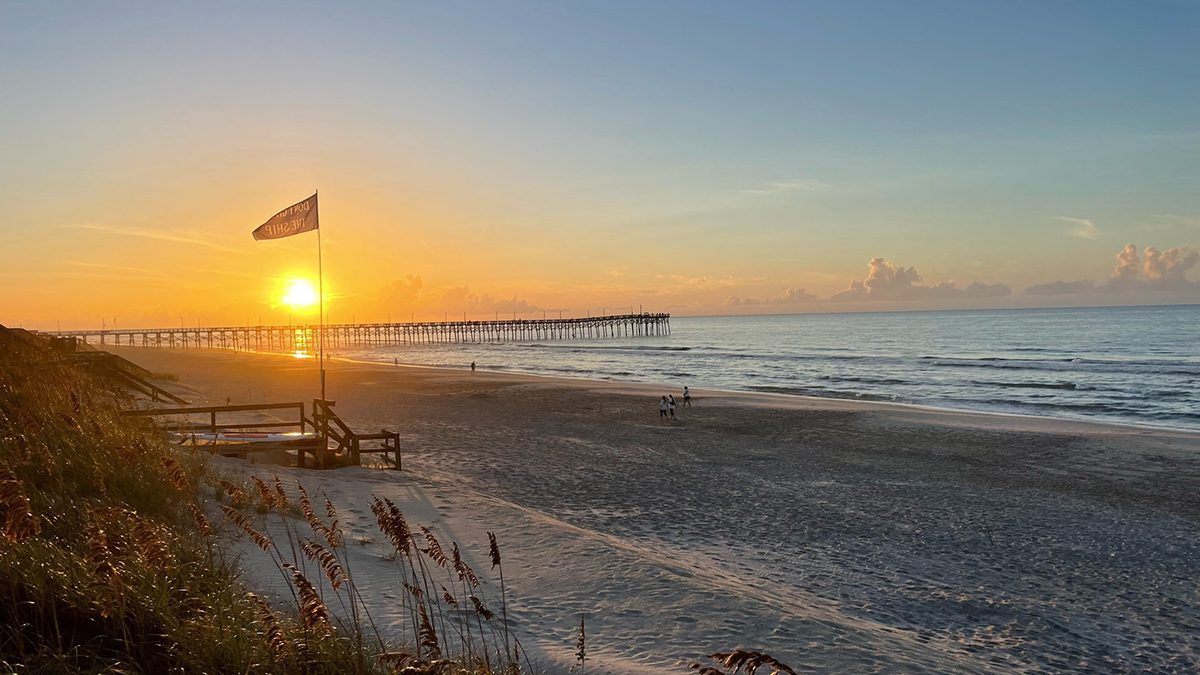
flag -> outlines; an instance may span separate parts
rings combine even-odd
[[[314,195],[279,212],[253,231],[253,238],[258,240],[283,238],[305,232],[317,230],[319,226],[317,200],[317,194]]]

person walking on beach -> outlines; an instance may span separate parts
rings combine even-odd
[[[684,407],[691,407],[691,400],[689,388],[685,385],[683,388],[683,403]]]
[[[472,361],[470,365],[471,372],[475,373],[476,369],[476,362]]]
[[[667,396],[663,395],[661,398],[659,405],[660,419],[667,417],[668,411],[668,403]]]
[[[670,417],[675,420],[675,414],[676,402],[674,398],[673,394],[668,396],[668,406]]]

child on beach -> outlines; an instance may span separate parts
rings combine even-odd
[[[671,419],[675,419],[675,413],[676,403],[673,394],[668,396],[668,407]]]
[[[660,419],[667,417],[668,409],[668,403],[667,398],[664,394],[661,399],[659,405]]]

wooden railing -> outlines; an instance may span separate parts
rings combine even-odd
[[[189,422],[164,425],[164,429],[169,431],[202,430],[214,433],[227,430],[257,429],[261,430],[297,428],[302,434],[306,429],[306,425],[313,428],[311,421],[304,413],[305,407],[304,402],[287,402],[283,403],[207,406],[195,406],[172,408],[151,408],[122,411],[123,415],[134,416],[208,415],[208,424]],[[239,423],[218,424],[218,414],[227,413],[273,410],[289,410],[295,410],[297,414],[295,421],[282,420],[262,423]]]
[[[207,422],[190,420],[163,425],[163,429],[169,431],[201,431],[213,433],[254,430],[260,431],[297,429],[301,434],[310,428],[315,435],[310,437],[272,442],[223,443],[212,447],[223,454],[244,457],[251,453],[275,450],[295,451],[298,466],[302,468],[309,466],[309,455],[315,468],[325,468],[333,464],[335,454],[343,454],[351,465],[360,465],[362,454],[383,454],[385,461],[394,455],[394,468],[398,470],[402,467],[398,433],[385,430],[375,433],[356,433],[332,409],[336,402],[314,398],[311,417],[305,415],[305,402],[137,409],[122,412],[127,416],[184,416],[207,415]],[[220,422],[218,415],[236,413],[273,411],[290,410],[295,411],[295,419],[265,422]]]
[[[402,461],[398,433],[385,430],[375,433],[356,433],[331,409],[337,403],[328,400],[314,399],[312,424],[319,431],[324,430],[325,437],[336,444],[336,451],[348,453],[352,464],[361,464],[361,454],[366,453],[382,454],[386,460],[389,454],[394,454],[394,469],[402,470]],[[379,441],[378,445],[364,447],[363,441]]]

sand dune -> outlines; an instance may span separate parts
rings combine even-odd
[[[742,646],[765,650],[805,671],[1009,672],[1015,670],[1196,671],[1200,660],[1200,435],[1177,432],[766,395],[696,391],[696,405],[674,422],[659,422],[655,401],[662,388],[338,362],[330,368],[330,394],[351,425],[400,430],[406,448],[404,473],[358,468],[321,472],[223,464],[301,481],[326,492],[345,514],[356,557],[353,568],[378,620],[400,632],[396,580],[369,511],[370,495],[388,496],[413,519],[460,543],[473,566],[486,570],[486,531],[496,531],[505,554],[511,617],[522,642],[548,672],[561,672],[573,663],[574,630],[580,614],[588,616],[590,668],[618,673],[663,672],[713,650]],[[236,401],[312,397],[313,363],[243,354],[122,349],[122,354],[154,370],[176,373],[201,398]],[[274,573],[266,574],[248,550],[244,558],[250,582],[283,591]]]

